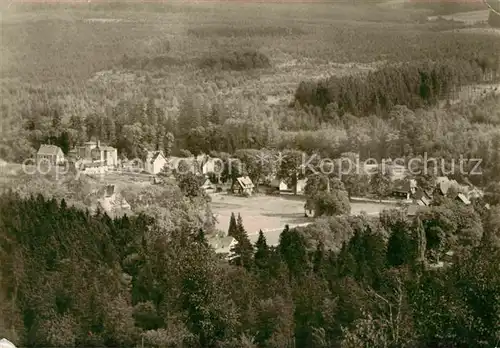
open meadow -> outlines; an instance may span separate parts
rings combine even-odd
[[[212,195],[212,200],[211,204],[213,212],[217,219],[217,228],[223,231],[227,231],[229,224],[231,213],[240,214],[242,217],[246,228],[249,234],[254,234],[262,230],[266,232],[266,236],[280,232],[286,224],[292,226],[310,223],[314,220],[304,216],[304,208],[305,198],[301,196],[256,196],[248,198],[224,194]],[[381,210],[394,208],[396,206],[392,204],[364,203],[365,202],[351,202],[351,214],[355,215],[364,212],[369,215],[377,215]]]

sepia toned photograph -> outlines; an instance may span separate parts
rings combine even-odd
[[[0,0],[0,348],[500,348],[500,0]]]

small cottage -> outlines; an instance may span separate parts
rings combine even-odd
[[[158,174],[164,169],[168,162],[164,155],[162,151],[149,151],[146,158],[145,168],[145,171],[151,174]]]
[[[269,186],[272,188],[281,192],[282,191],[287,191],[290,189],[284,180],[277,179],[273,179],[275,180],[272,180]]]
[[[197,170],[199,174],[206,175],[210,173],[215,173],[217,170],[218,165],[217,162],[221,160],[216,159],[204,154],[200,155],[199,155],[193,160],[196,162]]]
[[[395,181],[394,186],[393,184],[392,194],[394,197],[403,198],[401,199],[409,200],[416,192],[417,188],[417,184],[416,180],[412,179],[408,180],[399,180]]]
[[[255,186],[251,180],[248,176],[244,176],[246,177],[238,177],[232,188],[232,192],[234,193],[238,193],[244,195],[252,195]]]
[[[37,165],[43,164],[50,165],[54,165],[63,164],[65,160],[63,152],[60,147],[53,145],[49,145],[43,144],[39,149],[37,153],[36,158]]]

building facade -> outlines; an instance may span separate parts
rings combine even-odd
[[[100,144],[100,141],[90,141],[85,143],[81,146],[75,147],[76,156],[81,159],[85,162],[100,163],[104,166],[110,167],[114,167],[118,165],[117,149],[113,147]]]
[[[147,154],[145,166],[145,171],[151,174],[157,174],[161,172],[166,166],[169,163],[163,154],[162,151],[151,151]]]
[[[63,151],[58,146],[52,145],[47,145],[43,144],[39,149],[37,153],[36,158],[37,165],[44,164],[50,165],[54,165],[63,164],[65,160]]]

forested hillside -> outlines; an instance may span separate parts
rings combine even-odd
[[[0,248],[2,287],[2,329],[21,346],[82,346],[135,347],[141,342],[148,347],[401,347],[493,347],[498,340],[500,278],[497,224],[498,206],[480,216],[473,208],[461,208],[451,201],[422,212],[415,219],[409,219],[395,211],[384,214],[379,219],[357,218],[328,218],[304,229],[297,230],[284,228],[278,248],[269,248],[262,234],[254,250],[245,240],[244,220],[236,226],[236,235],[242,246],[229,266],[210,249],[202,231],[187,224],[166,230],[159,227],[152,218],[143,215],[113,219],[102,213],[94,215],[68,207],[64,200],[45,199],[41,196],[22,199],[14,194],[4,194],[0,201]],[[455,251],[454,263],[444,268],[432,269],[431,265],[451,249]],[[321,235],[338,237],[333,244]]]

